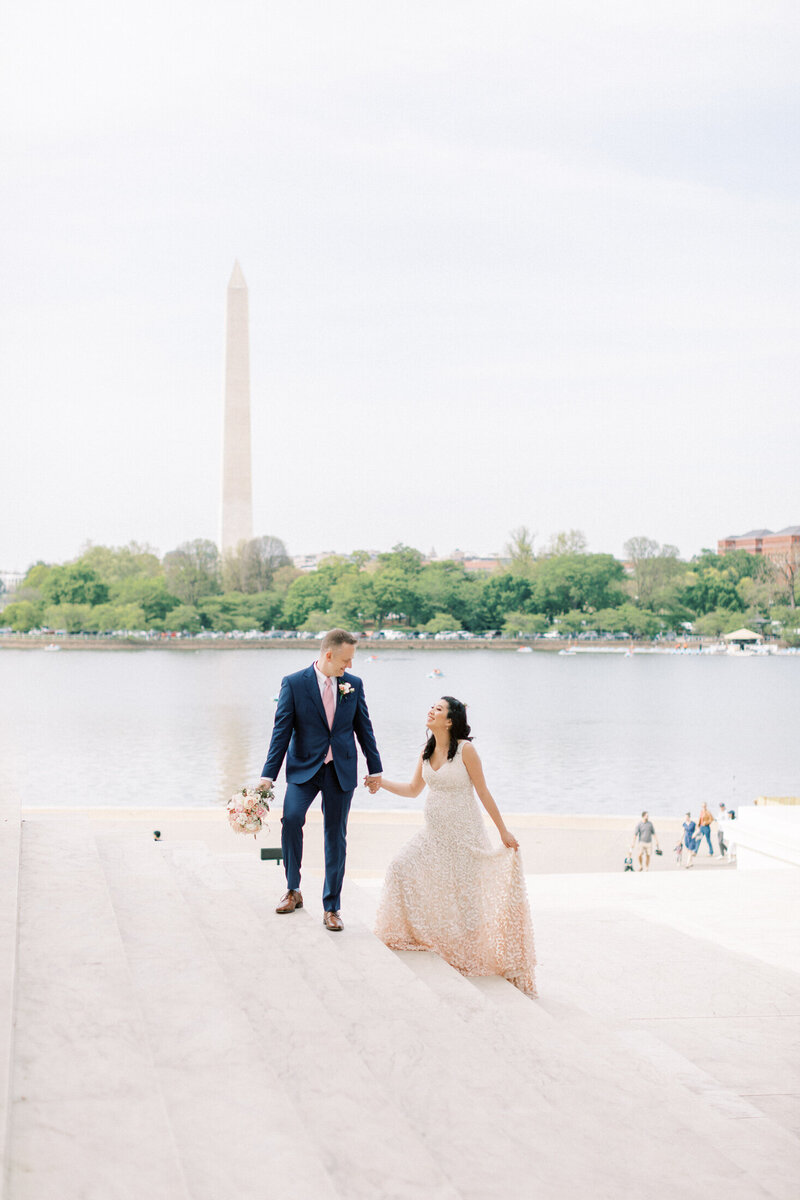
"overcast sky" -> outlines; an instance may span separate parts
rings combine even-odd
[[[526,523],[542,542],[557,529],[582,528],[592,549],[618,553],[632,534],[675,543],[687,557],[731,532],[800,523],[798,76],[800,17],[796,0],[569,0],[384,2],[233,0],[127,3],[27,0],[6,5],[0,24],[2,278],[0,332],[0,570],[76,555],[82,543],[149,542],[163,553],[191,537],[218,538],[226,285],[237,257],[250,287],[255,531],[283,537],[292,553],[389,547],[400,540],[436,552],[501,550],[512,528]]]

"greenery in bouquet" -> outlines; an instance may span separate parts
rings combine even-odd
[[[269,802],[274,796],[273,789],[260,788],[244,788],[234,794],[227,803],[228,822],[235,833],[251,834],[255,837],[265,824],[265,820],[269,809]]]

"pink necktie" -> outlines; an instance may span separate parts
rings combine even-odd
[[[332,685],[330,677],[327,677],[323,688],[323,704],[328,721],[329,727],[332,729],[335,713],[335,703]],[[331,762],[333,757],[330,746],[324,763]]]

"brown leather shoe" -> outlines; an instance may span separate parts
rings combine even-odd
[[[303,907],[303,899],[300,891],[289,889],[283,897],[280,904],[276,909],[276,913],[282,914],[291,913],[298,909]]]
[[[334,911],[324,911],[323,923],[328,930],[333,931],[342,931],[344,927],[338,912]]]

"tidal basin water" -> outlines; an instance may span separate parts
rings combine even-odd
[[[490,788],[501,807],[509,811],[603,814],[650,812],[674,817],[702,802],[751,803],[757,795],[800,795],[800,656],[782,658],[590,654],[567,657],[541,652],[447,650],[409,651],[387,649],[368,662],[366,653],[357,654],[353,672],[361,675],[388,778],[408,780],[425,737],[424,718],[431,700],[448,693],[465,700]],[[257,781],[266,754],[281,677],[311,662],[308,649],[229,651],[79,651],[7,650],[0,653],[0,785],[14,789],[24,806],[188,806],[221,804],[235,788]],[[361,787],[352,802],[359,808],[415,808],[422,804],[381,793],[374,799]],[[442,679],[428,677],[438,667]]]

